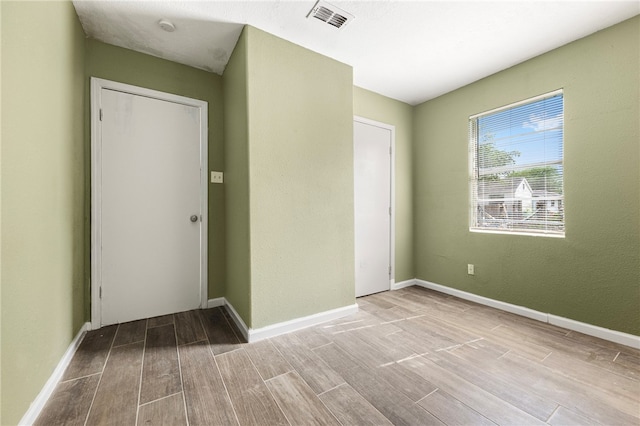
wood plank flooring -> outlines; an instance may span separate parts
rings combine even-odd
[[[191,311],[102,328],[86,335],[63,377],[35,424],[40,425],[440,425],[587,425],[640,425],[640,351],[417,287],[377,294],[357,299],[361,311],[349,317],[252,344],[244,344],[224,308]]]

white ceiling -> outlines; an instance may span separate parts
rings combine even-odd
[[[74,0],[74,4],[86,35],[101,41],[210,71],[222,74],[245,23],[354,67],[354,85],[415,105],[428,100],[634,16],[640,13],[640,1],[560,1],[350,1],[328,0],[334,5],[354,15],[356,19],[339,30],[307,16],[316,0],[277,1],[152,1]],[[160,19],[169,19],[177,28],[173,33],[164,32],[157,24]]]

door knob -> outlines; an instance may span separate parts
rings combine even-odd
[[[190,217],[190,221],[193,222],[197,222],[198,220],[198,215],[193,215],[191,216]]]

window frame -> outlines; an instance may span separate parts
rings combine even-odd
[[[477,233],[534,236],[556,238],[565,238],[566,232],[565,189],[565,175],[564,171],[565,149],[565,128],[564,123],[565,109],[564,88],[552,91],[469,116],[468,123],[468,130],[469,192],[468,196],[469,204],[469,231]],[[480,167],[478,165],[479,129],[478,122],[480,118],[489,116],[506,110],[513,109],[558,96],[559,94],[562,98],[562,142],[561,151],[562,157],[559,164],[562,169],[562,202],[555,205],[562,206],[563,211],[562,222],[562,231],[556,231],[545,229],[515,229],[484,227],[479,226],[478,215],[478,187]]]

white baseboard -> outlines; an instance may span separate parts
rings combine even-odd
[[[299,318],[274,324],[256,329],[248,328],[243,320],[229,301],[224,298],[210,299],[208,305],[210,307],[225,306],[230,316],[242,334],[245,340],[250,343],[309,327],[346,316],[357,313],[358,309],[358,305],[354,304],[331,310],[322,312]]]
[[[244,337],[245,341],[250,342],[250,331],[248,327],[232,305],[224,297],[225,306],[235,324],[238,328]]]
[[[354,304],[294,319],[274,324],[256,329],[249,329],[249,337],[248,342],[254,342],[309,327],[357,313],[358,311],[358,304]]]
[[[640,350],[640,336],[636,336],[631,334],[621,332],[589,324],[558,316],[552,314],[548,314],[548,321],[550,324],[585,334],[599,338],[635,348]]]
[[[627,346],[640,349],[640,336],[625,333],[597,326],[542,312],[477,295],[460,290],[448,287],[422,280],[416,279],[415,284],[422,287],[430,289],[484,305],[557,326]]]
[[[416,279],[409,279],[411,280],[400,281],[402,282],[395,283],[392,285],[391,290],[399,290],[399,289],[407,287],[416,285]]]
[[[547,314],[521,306],[511,304],[477,295],[449,287],[418,279],[416,279],[416,284],[419,286],[437,291],[443,293],[448,294],[467,300],[498,309],[543,322],[547,322]]]
[[[225,304],[225,298],[223,297],[218,297],[220,298],[209,299],[207,302],[207,308],[211,308],[215,307],[224,306]]]
[[[91,329],[91,324],[86,321],[82,326],[70,344],[60,360],[58,364],[38,395],[31,404],[29,408],[20,421],[18,425],[32,425],[36,420],[42,410],[53,393],[58,383],[62,377],[72,358],[83,339],[87,331]]]

